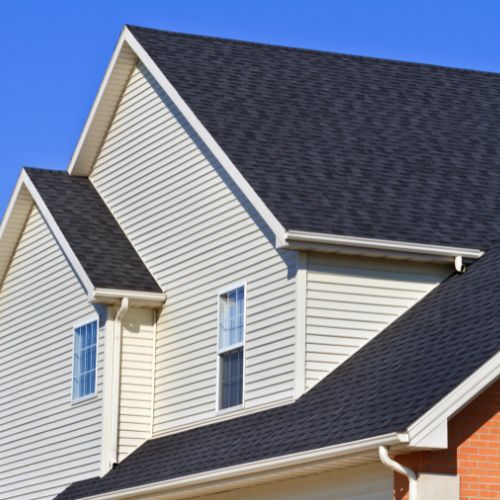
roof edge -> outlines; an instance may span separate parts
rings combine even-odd
[[[110,124],[121,95],[116,89],[124,87],[137,60],[141,61],[180,111],[191,126],[259,214],[275,234],[277,242],[282,242],[285,231],[283,226],[255,191],[202,123],[128,28],[125,24],[88,117],[67,170],[70,175],[89,176],[99,149]],[[94,127],[96,121],[101,121],[100,126]]]
[[[435,245],[393,240],[387,240],[313,232],[291,230],[285,233],[283,242],[277,247],[294,250],[313,250],[347,254],[358,254],[373,256],[414,260],[421,261],[452,262],[458,256],[472,260],[479,259],[485,252],[479,249],[458,247],[442,245]]]
[[[442,449],[448,446],[447,434],[448,428],[447,424],[449,420],[500,377],[500,352],[498,352],[449,393],[411,425],[407,429],[410,446]]]
[[[181,491],[183,496],[196,496],[209,494],[246,486],[261,482],[273,481],[289,477],[291,473],[299,475],[324,470],[332,467],[332,463],[348,455],[371,452],[376,456],[378,446],[383,445],[387,446],[404,444],[406,440],[405,434],[389,433],[352,442],[282,456],[214,470],[173,479],[143,485],[86,497],[82,500],[112,500],[135,498],[141,495],[147,494],[149,498],[157,498],[153,495],[161,495],[161,499],[176,498]]]

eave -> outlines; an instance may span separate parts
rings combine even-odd
[[[0,226],[0,289],[31,210],[36,205],[43,218],[85,291],[90,302],[97,303],[114,304],[119,302],[122,298],[127,297],[131,305],[136,306],[158,308],[162,307],[166,297],[162,292],[148,292],[137,290],[127,290],[96,287],[79,260],[70,244],[48,208],[43,198],[25,170],[22,170],[17,182]]]
[[[183,477],[105,493],[84,498],[83,500],[112,500],[142,498],[167,500],[168,499],[195,498],[202,495],[207,495],[225,491],[324,471],[369,463],[377,460],[377,451],[379,446],[390,446],[403,450],[406,436],[394,433],[384,435],[343,444],[278,457],[191,475]]]
[[[304,251],[312,251],[359,255],[418,261],[435,262],[453,262],[457,256],[467,260],[476,260],[485,253],[479,249],[409,242],[368,238],[341,235],[291,230],[285,233],[283,242],[277,247],[285,249]]]

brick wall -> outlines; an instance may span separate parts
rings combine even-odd
[[[419,452],[397,457],[398,461],[418,472],[428,472],[450,474],[459,474],[461,479],[461,500],[500,499],[500,379],[472,402],[449,422],[449,445],[448,450]],[[394,474],[394,500],[408,500],[408,481],[402,475]]]

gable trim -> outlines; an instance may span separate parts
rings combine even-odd
[[[248,199],[276,236],[277,242],[282,242],[286,230],[260,198],[184,100],[127,27],[126,25],[122,32],[82,133],[68,168],[68,173],[72,175],[89,176],[100,147],[110,124],[126,82],[135,64],[140,60],[180,111],[186,119],[242,192]],[[120,64],[123,66],[122,73],[127,74],[126,68],[129,67],[127,78],[119,78],[120,73],[116,74]],[[116,91],[116,87],[121,85],[121,92]],[[94,130],[95,123],[100,125]]]
[[[498,352],[453,390],[411,425],[407,429],[410,446],[430,448],[447,448],[447,441],[448,421],[476,397],[496,380],[500,377],[500,352]]]
[[[91,294],[94,287],[88,275],[79,261],[64,235],[49,210],[44,201],[26,172],[23,170],[20,177],[23,183],[29,191],[43,218],[49,228],[74,271],[87,293],[87,294]]]

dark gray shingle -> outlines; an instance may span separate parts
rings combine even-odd
[[[93,186],[87,178],[71,176],[61,171],[30,168],[25,168],[26,172],[38,191],[78,259],[95,287],[121,289],[132,291],[161,292],[160,288],[121,229],[111,213]]]
[[[483,248],[500,233],[500,75],[489,73],[249,43],[166,32],[130,26],[131,31],[270,209],[287,229],[435,244]]]

